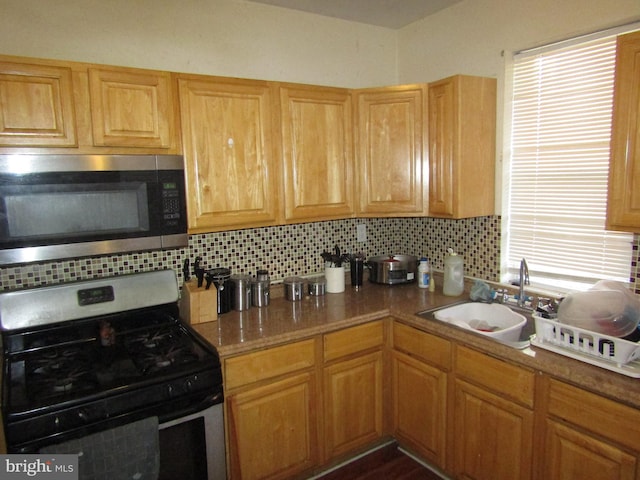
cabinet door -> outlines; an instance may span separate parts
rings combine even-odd
[[[285,219],[289,221],[294,220],[319,220],[350,217],[353,213],[353,201],[355,189],[353,178],[353,154],[351,96],[348,90],[318,87],[280,86],[280,93],[282,149],[284,183]]]
[[[174,114],[170,74],[166,72],[138,71],[123,69],[90,68],[88,72],[94,145],[99,146],[134,147],[143,147],[169,149],[176,147],[176,121]]]
[[[73,100],[72,71],[67,67],[24,64],[0,61],[0,145],[9,146],[77,147],[77,138]]]
[[[427,175],[424,148],[426,140],[426,88],[421,85],[409,85],[404,86],[362,90],[357,92],[357,139],[359,192],[359,213],[365,216],[383,214],[402,216],[421,214],[425,212]]]
[[[496,83],[495,79],[465,76],[456,76],[429,84],[429,161],[430,165],[429,186],[429,215],[449,218],[461,218],[495,214],[495,189]]]
[[[542,472],[546,479],[587,478],[612,480],[640,478],[637,462],[638,451],[640,442],[640,412],[634,408],[545,376],[541,385],[545,387],[544,403],[547,415],[544,451],[546,455],[542,456]],[[585,477],[579,476],[580,472],[587,472]]]
[[[547,432],[545,454],[543,458],[545,463],[544,478],[550,480],[585,479],[594,480],[636,480],[637,461],[634,456],[611,444],[553,421],[548,421],[546,426]]]
[[[453,420],[454,426],[454,470],[456,478],[474,480],[525,480],[532,477],[533,412],[504,398],[460,380],[456,380],[455,389],[455,403]]]
[[[297,375],[240,393],[234,394],[226,399],[228,412],[230,475],[232,479],[252,480],[257,479],[284,479],[317,465],[317,439],[314,376],[311,372]]]
[[[618,37],[612,128],[611,151],[611,159],[609,177],[607,215],[607,229],[640,232],[640,31]]]
[[[393,423],[395,435],[400,444],[405,445],[436,466],[444,468],[446,412],[446,400],[447,378],[446,373],[401,353],[394,352],[392,360]]]
[[[209,78],[180,77],[179,82],[179,94],[184,145],[189,225],[190,233],[222,230],[226,228],[273,225],[276,221],[277,190],[275,180],[271,120],[272,90],[267,82]]]
[[[326,453],[329,458],[342,454],[376,440],[382,436],[382,417],[383,413],[382,400],[382,375],[383,367],[382,352],[379,351],[330,365],[324,369],[325,421],[325,437]]]

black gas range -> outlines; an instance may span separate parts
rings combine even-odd
[[[223,401],[222,374],[217,351],[179,319],[177,304],[178,289],[175,274],[171,269],[12,292],[0,294],[0,324],[2,328],[4,372],[2,387],[2,408],[8,452],[23,453],[38,452],[41,447],[81,437],[153,416],[162,424],[191,416]]]

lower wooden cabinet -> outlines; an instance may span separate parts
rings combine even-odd
[[[458,380],[455,386],[454,426],[453,430],[454,470],[457,478],[480,480],[497,480],[530,479],[532,474],[533,432],[533,411],[525,408],[500,396],[466,382]]]
[[[550,480],[581,479],[598,480],[636,480],[640,478],[638,460],[640,452],[640,412],[636,409],[625,406],[614,401],[585,391],[556,380],[547,378],[544,382],[546,411],[544,455],[541,459],[541,470],[538,477]]]
[[[546,427],[546,443],[543,479],[550,479],[629,480],[636,480],[637,462],[636,457],[624,451],[620,447],[552,420],[548,420]]]
[[[633,408],[467,346],[387,318],[320,335],[316,337],[224,359],[229,479],[306,479],[327,466],[349,458],[393,436],[401,446],[455,480],[640,480],[640,409]]]
[[[449,341],[440,338],[396,322],[393,327],[393,350],[391,360],[391,375],[393,432],[396,439],[404,446],[437,467],[444,468],[445,455],[447,397],[447,371],[450,366],[451,345]]]
[[[231,478],[254,479],[283,479],[309,469],[317,464],[317,457],[315,405],[315,380],[313,374],[304,373],[230,396],[228,400],[229,425],[233,448],[231,455]]]
[[[226,411],[227,415],[226,421],[228,441],[229,473],[230,479],[285,479],[311,469],[318,464],[318,422],[316,362],[316,340],[310,339],[231,358],[225,360]]]
[[[328,458],[334,458],[375,441],[382,436],[382,418],[383,358],[381,350],[333,364],[324,369],[325,423],[325,450]]]
[[[534,429],[534,373],[465,347],[457,346],[455,354],[455,365],[454,404],[450,417],[452,426],[449,430],[453,464],[452,469],[456,478],[474,480],[526,480],[532,478]]]
[[[395,352],[392,359],[392,378],[394,435],[398,441],[434,465],[440,467],[444,467],[446,406],[446,373],[404,354]]]
[[[323,371],[324,411],[324,433],[325,455],[327,460],[340,456],[373,443],[383,435],[383,360],[384,326],[382,320],[345,329],[324,336],[324,367]]]
[[[363,450],[375,444],[383,435],[384,333],[384,320],[379,320],[309,339],[224,359],[224,375],[226,394],[226,421],[229,464],[229,477],[234,480],[303,478],[337,457],[347,457],[350,453]]]

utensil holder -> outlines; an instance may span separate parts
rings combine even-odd
[[[338,267],[325,267],[326,289],[326,293],[341,293],[345,291],[345,270],[343,266]]]

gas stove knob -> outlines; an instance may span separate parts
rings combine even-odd
[[[168,397],[170,398],[173,397],[175,390],[172,384],[167,384],[166,387],[167,398]]]
[[[191,392],[193,389],[193,383],[192,379],[187,379],[184,383],[184,388],[186,392]]]
[[[87,412],[85,410],[81,409],[77,412],[77,414],[78,418],[84,422],[86,422],[85,423],[89,421],[89,416]]]

